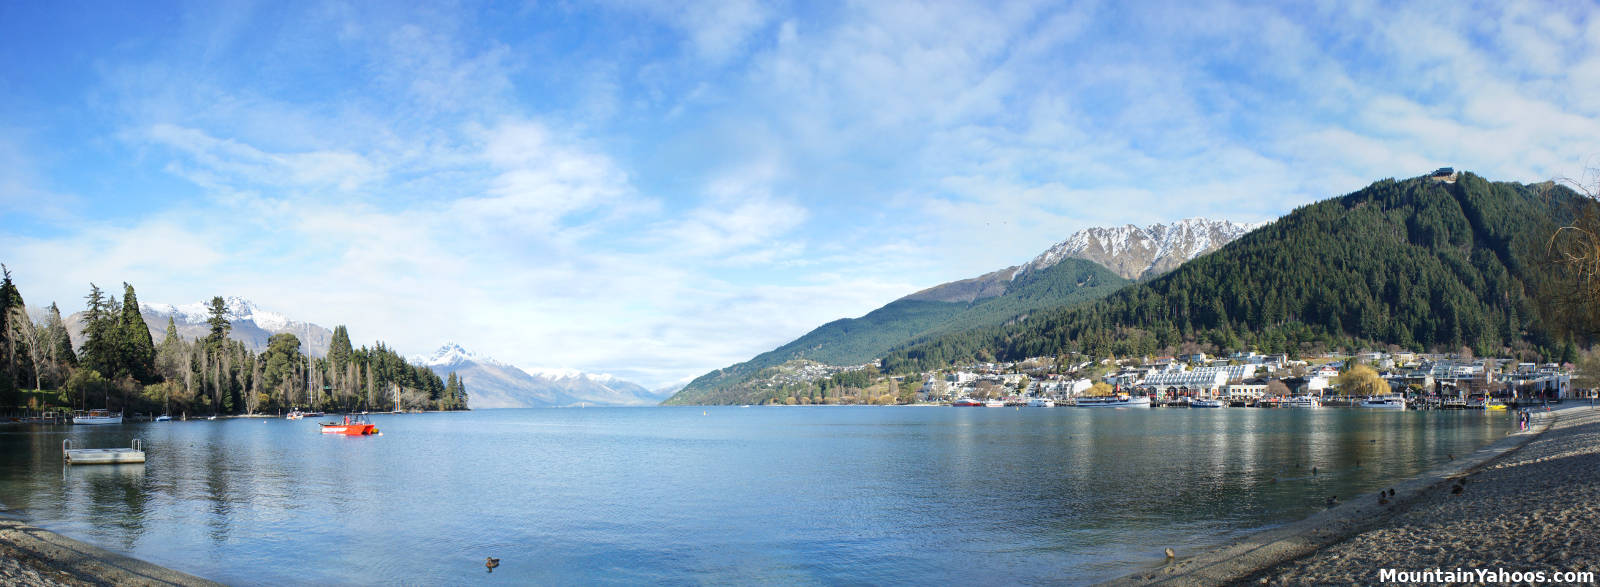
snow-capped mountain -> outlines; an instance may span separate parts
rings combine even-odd
[[[1052,266],[1064,258],[1079,258],[1093,261],[1128,279],[1142,279],[1157,276],[1201,255],[1215,250],[1262,225],[1209,220],[1204,218],[1190,218],[1167,224],[1156,224],[1145,227],[1130,225],[1106,228],[1098,227],[1081,230],[1038,256],[1018,271],[1018,275]]]
[[[469,351],[454,343],[448,343],[429,356],[413,356],[412,363],[430,367],[443,378],[453,372],[462,379],[470,398],[470,406],[475,409],[592,405],[656,405],[666,396],[608,374],[592,374],[573,369],[524,369]]]
[[[242,342],[254,352],[264,352],[271,335],[288,332],[300,339],[302,352],[315,356],[325,356],[332,338],[331,330],[316,324],[293,320],[282,314],[265,310],[245,298],[232,296],[224,298],[226,310],[225,316],[232,326],[229,337]],[[180,337],[190,340],[209,335],[209,300],[181,305],[140,303],[140,311],[157,344],[165,338],[168,317],[172,319]],[[66,317],[65,321],[75,347],[82,344],[83,312]]]

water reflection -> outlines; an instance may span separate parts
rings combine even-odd
[[[0,500],[40,526],[232,584],[333,583],[654,583],[691,577],[722,583],[1048,582],[1104,580],[1160,556],[1158,545],[1182,545],[1189,551],[1319,510],[1326,496],[1367,493],[1505,435],[1510,420],[1480,413],[1397,413],[1351,410],[1147,410],[864,408],[514,410],[392,417],[379,422],[386,436],[374,438],[325,437],[309,421],[261,420],[0,429]],[[61,467],[60,440],[71,437],[78,446],[121,446],[142,437],[150,459],[143,467]],[[506,561],[491,577],[481,567],[487,554]]]

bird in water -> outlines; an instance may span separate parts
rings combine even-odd
[[[1378,501],[1379,505],[1389,505],[1389,500],[1385,496],[1385,494],[1380,492],[1379,500]]]
[[[1327,507],[1333,507],[1337,505],[1338,501],[1337,496],[1331,496],[1326,499],[1325,503],[1326,503]]]
[[[1395,490],[1392,488],[1388,488],[1387,492],[1390,497],[1394,497],[1395,495]]]
[[[1451,494],[1459,494],[1463,492],[1464,487],[1461,485],[1456,485],[1452,487]]]
[[[1165,548],[1165,553],[1166,557],[1170,560],[1175,558],[1175,552],[1171,547]]]
[[[488,571],[492,573],[495,568],[499,566],[500,562],[498,558],[491,557],[487,557],[485,565]]]

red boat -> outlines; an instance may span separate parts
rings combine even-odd
[[[321,430],[323,434],[336,434],[357,436],[378,434],[380,430],[373,424],[366,421],[364,416],[357,416],[354,420],[346,414],[342,423],[321,423]]]

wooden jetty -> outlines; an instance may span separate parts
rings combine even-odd
[[[105,448],[75,449],[71,448],[71,439],[64,439],[62,443],[65,461],[69,465],[92,464],[131,464],[144,463],[146,460],[141,441],[137,439],[132,440],[131,448]]]

